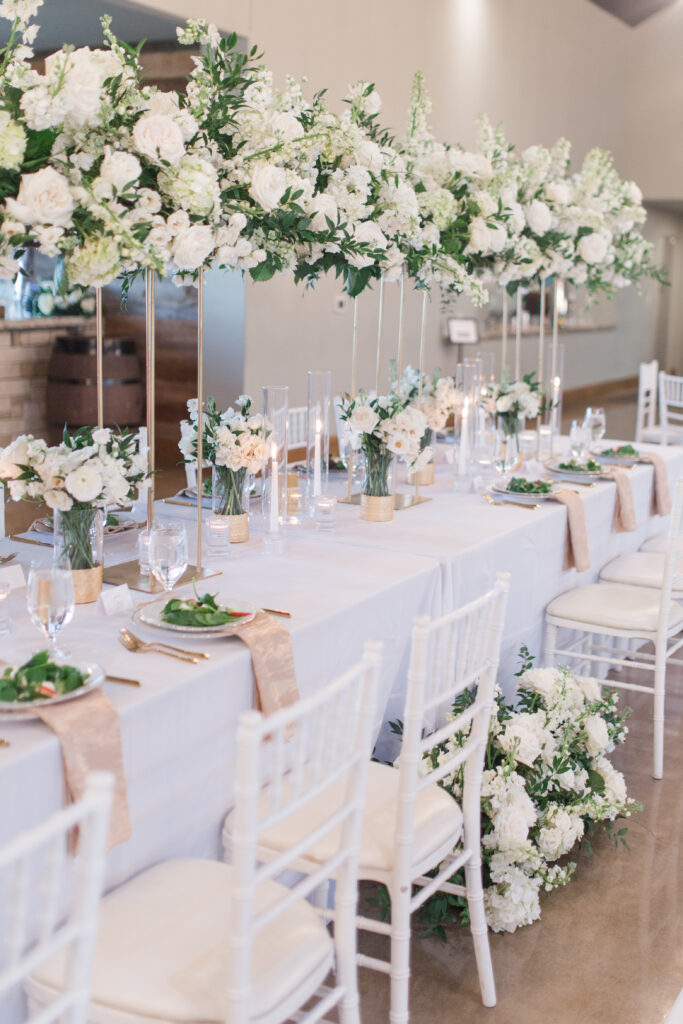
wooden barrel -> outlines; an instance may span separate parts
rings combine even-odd
[[[47,400],[48,419],[55,434],[60,434],[66,424],[70,430],[97,423],[96,337],[87,335],[57,336],[49,362]],[[105,426],[136,427],[143,423],[145,391],[134,340],[129,338],[105,338],[103,345],[103,397]]]

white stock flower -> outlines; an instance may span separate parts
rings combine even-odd
[[[133,144],[136,151],[153,162],[163,161],[172,165],[177,164],[185,154],[185,146],[181,130],[175,119],[165,114],[146,113],[138,119],[134,127],[132,137]]]
[[[201,267],[211,254],[214,247],[214,234],[212,229],[205,225],[193,224],[176,236],[172,249],[172,259],[179,271],[193,271]]]
[[[520,926],[532,924],[541,914],[539,896],[540,880],[530,879],[521,868],[508,864],[502,856],[498,854],[491,859],[491,876],[493,884],[485,889],[484,900],[487,921],[492,930],[498,932],[513,932]]]
[[[382,170],[384,163],[382,153],[379,146],[373,141],[369,139],[363,139],[354,151],[354,157],[358,164],[367,168],[375,174],[379,174]]]
[[[13,170],[19,170],[23,159],[26,146],[26,135],[22,126],[12,119],[6,111],[0,109],[0,169]]]
[[[50,167],[46,167],[36,172],[23,175],[16,200],[11,198],[6,199],[7,212],[18,220],[25,224],[49,224],[63,226],[69,226],[75,203],[67,179],[62,174]]]
[[[382,102],[380,95],[376,89],[373,89],[368,96],[365,97],[363,103],[365,113],[369,116],[378,114],[381,110]]]
[[[45,76],[58,100],[64,106],[64,119],[73,126],[78,128],[96,123],[101,104],[101,91],[104,80],[116,74],[120,67],[118,59],[111,51],[99,50],[92,50],[88,47],[82,47],[70,52],[63,50],[52,54],[45,59]]]
[[[256,202],[265,210],[269,212],[276,208],[287,188],[287,178],[284,169],[268,162],[259,162],[254,167],[251,174],[251,181],[249,193]]]
[[[567,182],[548,182],[544,188],[544,194],[549,201],[561,205],[567,205],[571,200],[571,189]]]

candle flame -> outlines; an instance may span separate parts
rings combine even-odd
[[[559,388],[560,384],[560,377],[556,376],[553,381],[553,385],[555,388]]]
[[[277,445],[275,441],[273,441],[271,447],[271,459],[273,462],[277,462]]]

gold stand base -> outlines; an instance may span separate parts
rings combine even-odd
[[[103,583],[117,586],[127,584],[129,588],[147,593],[163,593],[163,587],[156,581],[152,575],[141,575],[138,561],[135,560],[104,568]],[[202,567],[201,574],[197,574],[196,566],[189,565],[185,572],[174,588],[189,583],[194,579],[203,579],[218,575],[222,572],[217,569]]]
[[[349,496],[342,497],[338,499],[338,503],[342,503],[346,504],[357,505],[357,506],[361,504],[361,496],[360,492],[352,494],[349,498]]]
[[[429,497],[421,496],[417,496],[414,494],[398,493],[394,495],[395,501],[395,510],[404,510],[429,501],[433,499]]]

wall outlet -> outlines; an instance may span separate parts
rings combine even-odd
[[[346,313],[350,304],[349,296],[343,293],[340,293],[335,296],[333,306],[334,312],[339,315]]]

